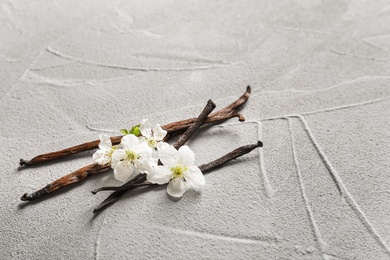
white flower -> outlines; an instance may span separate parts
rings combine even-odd
[[[203,175],[199,168],[195,164],[194,154],[188,146],[183,146],[177,151],[173,146],[165,145],[160,148],[159,153],[161,162],[165,165],[156,167],[153,173],[147,175],[147,180],[150,182],[160,184],[169,183],[167,189],[168,194],[174,197],[181,197],[188,188],[199,188],[206,183]]]
[[[151,173],[153,169],[155,163],[152,158],[152,150],[147,143],[143,142],[139,142],[139,140],[134,134],[130,134],[122,137],[121,144],[122,148],[114,151],[112,155],[112,163],[111,165],[114,170],[114,174],[116,179],[120,181],[125,182],[132,174],[143,173]]]
[[[99,147],[100,150],[97,150],[93,155],[93,160],[97,163],[101,165],[103,165],[111,162],[111,157],[114,149],[112,146],[111,140],[110,137],[104,134],[100,134],[99,137],[100,140]]]
[[[141,123],[139,128],[145,140],[151,148],[155,149],[159,148],[164,144],[163,140],[167,133],[167,131],[162,129],[159,124],[155,124],[157,125],[152,129],[150,123],[148,119],[142,119]]]

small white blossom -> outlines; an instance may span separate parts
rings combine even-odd
[[[145,141],[146,141],[151,148],[156,149],[160,148],[163,144],[163,140],[167,133],[167,131],[162,129],[159,124],[155,124],[157,125],[152,129],[150,123],[148,119],[143,119],[139,128]]]
[[[113,151],[115,148],[112,147],[112,143],[110,137],[104,134],[100,134],[99,137],[100,141],[99,146],[99,150],[96,151],[93,155],[93,160],[97,163],[101,165],[103,165],[111,162],[111,158]]]
[[[153,172],[153,168],[155,164],[154,160],[152,158],[152,149],[148,144],[144,142],[140,142],[139,138],[132,134],[130,134],[123,137],[121,141],[121,148],[114,151],[112,155],[112,163],[111,165],[114,170],[114,174],[116,179],[123,182],[127,181],[133,174],[144,173],[150,174],[149,173]]]
[[[147,180],[152,183],[163,184],[169,182],[167,189],[168,194],[174,197],[181,197],[188,188],[199,188],[205,184],[205,180],[203,175],[199,168],[195,164],[194,154],[188,146],[183,146],[177,150],[172,146],[164,145],[160,148],[159,153],[160,159],[164,166],[156,166],[155,171],[147,175]]]
[[[114,171],[115,178],[120,181],[125,182],[134,175],[140,173],[146,173],[148,182],[162,184],[168,183],[167,191],[170,196],[177,197],[181,197],[188,188],[199,188],[205,184],[205,180],[203,174],[195,164],[194,154],[188,146],[183,146],[178,150],[163,141],[168,132],[162,129],[158,123],[153,129],[148,119],[143,119],[140,125],[134,126],[130,129],[122,129],[121,131],[124,135],[119,145],[113,147],[109,136],[103,134],[99,135],[100,141],[99,146],[99,150],[94,153],[93,160],[101,165],[110,164]],[[159,159],[163,165],[156,165]]]

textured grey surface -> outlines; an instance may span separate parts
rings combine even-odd
[[[1,122],[0,229],[0,259],[272,259],[390,259],[390,164],[390,1],[384,1],[167,1],[8,1],[0,0],[0,118]],[[190,191],[178,202],[170,201],[164,189],[129,195],[94,219],[91,211],[107,196],[103,193],[93,196],[89,191],[103,185],[118,185],[112,173],[96,177],[38,203],[24,204],[18,200],[24,192],[32,192],[61,176],[91,162],[91,153],[85,153],[57,163],[17,171],[18,160],[95,139],[100,132],[112,134],[118,129],[135,124],[145,117],[162,124],[197,115],[210,97],[221,107],[240,95],[248,84],[253,87],[253,94],[243,112],[248,120],[244,124],[233,120],[203,132],[190,142],[200,164],[241,145],[263,139],[264,147],[206,176],[206,186],[200,192]]]

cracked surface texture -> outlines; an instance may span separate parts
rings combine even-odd
[[[390,1],[324,1],[310,0],[280,1],[138,1],[22,1],[0,0],[0,118],[1,122],[0,219],[0,259],[390,259]],[[34,203],[21,203],[20,195],[43,187],[50,182],[91,162],[91,151],[49,164],[18,170],[18,160],[96,139],[99,133],[117,134],[116,130],[139,123],[144,117],[161,124],[196,116],[211,97],[220,109],[244,92],[247,84],[252,86],[252,96],[243,111],[247,121],[242,123],[233,119],[200,132],[189,142],[200,165],[239,146],[263,140],[264,147],[206,175],[206,186],[200,191],[190,191],[178,202],[171,201],[163,188],[131,193],[93,219],[92,211],[108,194],[91,195],[90,191],[100,186],[119,185],[110,171]]]

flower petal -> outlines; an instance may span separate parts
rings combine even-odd
[[[190,166],[188,170],[188,174],[186,174],[187,179],[188,177],[187,184],[187,185],[193,188],[199,188],[204,185],[205,185],[205,179],[202,173],[198,167],[196,166]]]
[[[109,162],[110,160],[110,158],[106,152],[101,150],[97,150],[93,155],[93,161],[94,161],[99,164],[102,165],[103,165]]]
[[[158,150],[160,159],[162,163],[166,166],[170,168],[171,167],[176,166],[177,162],[178,152],[174,147],[168,144],[167,144],[165,145],[164,145]]]
[[[125,150],[121,149],[116,149],[112,154],[112,159],[115,160],[121,160],[125,158],[126,157],[126,153]]]
[[[148,158],[152,157],[153,149],[145,142],[140,142],[135,149],[143,158]]]
[[[174,178],[176,179],[171,180],[168,185],[167,188],[167,192],[170,196],[178,198],[182,197],[184,193],[186,190],[186,186],[184,182],[181,178]]]
[[[139,138],[132,134],[130,134],[123,137],[122,138],[121,143],[124,149],[127,150],[132,150],[136,149],[136,148],[139,143]]]
[[[121,162],[118,163],[117,163],[114,169],[114,175],[117,180],[122,182],[126,182],[135,170],[133,164],[125,165]]]
[[[156,141],[162,141],[167,134],[167,131],[162,129],[158,123],[153,130],[153,136]]]
[[[151,125],[149,120],[147,119],[143,119],[141,122],[141,124],[139,128],[141,132],[141,134],[145,137],[150,138],[152,136]]]
[[[118,163],[125,158],[126,154],[125,150],[121,149],[118,149],[114,151],[111,158],[111,167],[114,168],[115,168],[116,164]]]
[[[159,184],[163,184],[168,183],[171,179],[171,172],[169,168],[165,166],[157,166],[154,171],[153,173],[147,175],[147,180],[150,182]]]
[[[152,159],[156,162],[158,162],[159,158],[159,154],[157,150],[155,149],[153,149],[152,152]]]
[[[109,136],[105,134],[100,134],[99,136],[100,142],[98,146],[99,146],[99,149],[103,150],[107,150],[111,149],[112,145],[112,144],[111,140]]]
[[[182,146],[178,151],[179,157],[179,161],[182,165],[189,166],[193,165],[195,161],[194,154],[192,150],[187,146]]]
[[[148,158],[144,159],[140,159],[139,163],[140,163],[137,168],[138,171],[144,173],[148,174],[152,174],[157,166],[156,162],[151,158]]]

